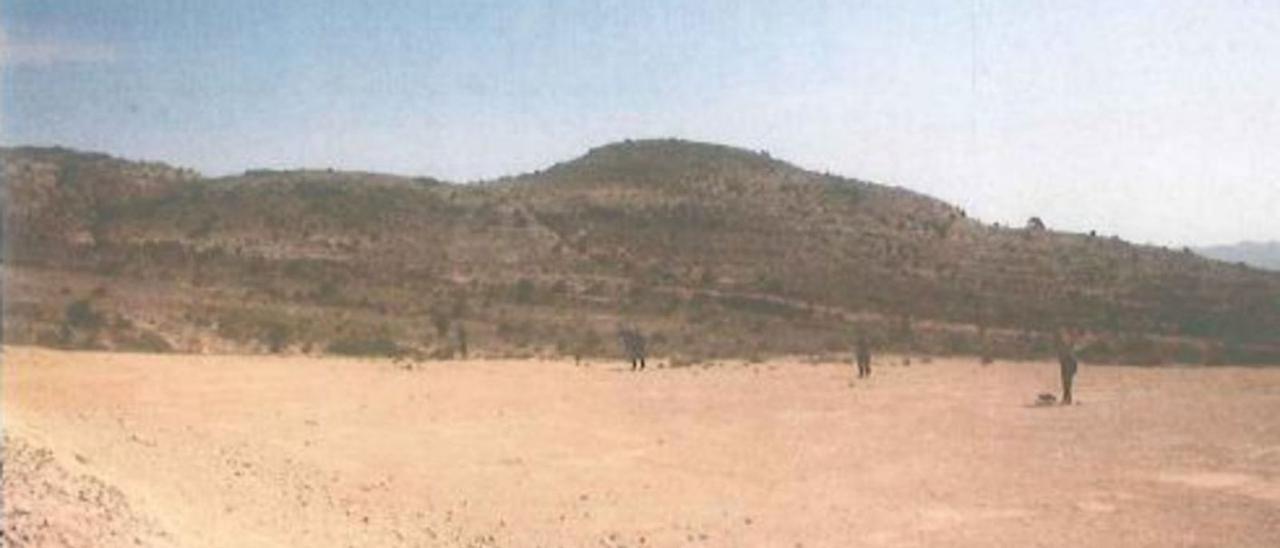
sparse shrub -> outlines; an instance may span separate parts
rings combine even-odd
[[[323,282],[312,292],[311,297],[315,302],[322,304],[337,304],[340,300],[340,291],[334,282],[327,280]]]
[[[172,352],[173,348],[168,341],[158,334],[149,330],[142,330],[133,335],[120,337],[116,341],[116,348],[120,350],[153,353],[163,353]]]
[[[438,338],[443,339],[447,336],[450,325],[450,319],[448,315],[438,310],[434,310],[431,315],[431,320],[436,332]]]
[[[781,279],[771,276],[762,274],[757,277],[756,288],[760,291],[766,293],[779,294],[783,292],[784,287]]]
[[[456,328],[456,332],[457,348],[461,358],[465,360],[468,356],[468,341],[467,332],[464,325],[458,324]]]
[[[91,302],[87,299],[79,299],[69,304],[64,310],[63,319],[56,329],[56,343],[50,346],[70,348],[98,348],[98,334],[106,324],[106,317],[94,309]]]
[[[524,305],[532,304],[535,296],[535,285],[533,281],[526,278],[521,278],[513,285],[511,295],[514,302]]]
[[[1116,346],[1114,341],[1119,339],[1112,337],[1103,337],[1092,341],[1089,345],[1082,349],[1078,352],[1079,358],[1086,362],[1101,362],[1107,360],[1112,360],[1116,358]],[[1051,353],[1055,350],[1050,348]]]
[[[808,310],[783,302],[766,299],[745,296],[727,295],[717,299],[726,308],[756,314],[778,316],[788,318],[795,318],[802,317],[808,314]]]
[[[601,352],[603,344],[603,339],[600,334],[593,329],[587,329],[579,338],[577,351],[582,355],[597,355]]]
[[[626,297],[626,305],[629,307],[637,307],[650,302],[653,294],[653,290],[649,283],[642,281],[635,281],[628,286]]]
[[[824,201],[835,203],[857,203],[863,198],[862,191],[856,184],[838,179],[829,179],[823,187],[823,191]]]
[[[1184,341],[1176,343],[1173,352],[1173,362],[1185,364],[1195,364],[1202,363],[1205,359],[1205,354],[1198,345]]]
[[[299,320],[277,311],[269,309],[237,309],[224,312],[218,318],[218,334],[227,339],[240,342],[254,342],[264,345],[273,353],[282,352],[297,335]]]
[[[704,268],[698,278],[698,284],[703,287],[712,287],[716,282],[716,274],[709,268]]]
[[[65,346],[67,343],[67,336],[62,329],[43,329],[36,332],[35,337],[35,342],[37,345],[56,348]]]
[[[557,338],[555,342],[555,351],[557,355],[561,357],[570,356],[581,356],[576,351],[574,344],[564,338]]]
[[[289,343],[292,336],[292,329],[290,325],[282,322],[268,322],[265,327],[264,339],[271,353],[279,353],[283,351]]]
[[[87,299],[79,299],[69,304],[64,311],[64,321],[67,326],[74,329],[88,330],[92,331],[101,328],[104,322],[103,316],[93,309],[92,303]]]
[[[890,336],[890,343],[896,346],[909,349],[915,345],[916,336],[911,315],[902,315],[894,321]]]
[[[839,352],[847,350],[849,346],[849,342],[845,340],[842,337],[834,335],[829,335],[823,339],[821,349],[826,352]]]
[[[500,321],[496,329],[498,337],[502,340],[509,343],[518,348],[524,348],[530,345],[535,334],[532,326],[528,322],[514,321]]]
[[[558,296],[562,296],[568,294],[569,290],[568,283],[563,279],[557,279],[552,285],[550,289],[551,293]]]
[[[974,339],[969,336],[965,333],[957,332],[947,332],[943,338],[943,351],[950,355],[971,355],[977,353],[977,346]]]
[[[117,315],[111,323],[111,328],[119,330],[125,330],[132,329],[134,326],[133,322],[123,315]],[[191,322],[191,317],[187,314],[183,318]]]
[[[703,359],[693,356],[689,356],[677,355],[679,356],[674,356],[670,359],[669,368],[678,368],[701,364]]]
[[[374,337],[370,338],[346,338],[331,342],[327,347],[327,352],[340,355],[368,357],[394,357],[404,354],[404,349],[394,341],[384,337]]]
[[[1136,365],[1160,365],[1167,362],[1164,352],[1157,342],[1145,336],[1136,335],[1123,337],[1118,340],[1114,348],[1115,352],[1115,357],[1124,362]]]

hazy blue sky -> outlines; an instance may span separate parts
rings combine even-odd
[[[1280,237],[1280,1],[1134,0],[777,1],[607,0],[524,1],[0,0],[4,44],[0,130],[4,144],[56,144],[178,164],[216,175],[256,167],[328,166],[430,175],[461,181],[531,170],[579,155],[592,146],[629,137],[676,136],[762,149],[806,167],[906,186],[950,201],[987,220],[1020,223],[1034,213],[1054,227],[1115,233],[1132,240],[1174,244]]]

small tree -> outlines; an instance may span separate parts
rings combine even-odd
[[[1041,231],[1046,230],[1046,226],[1042,219],[1037,216],[1034,216],[1029,218],[1026,224],[1026,228],[1029,230],[1036,230]]]

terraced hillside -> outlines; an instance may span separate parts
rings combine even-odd
[[[805,170],[758,153],[709,144],[664,140],[615,143],[539,172],[473,185],[373,174],[324,171],[259,171],[228,178],[205,178],[187,170],[59,149],[11,149],[3,152],[7,248],[6,334],[11,340],[56,346],[198,351],[381,353],[525,355],[616,354],[615,329],[632,323],[651,335],[653,351],[679,361],[710,356],[845,352],[854,332],[870,332],[880,346],[920,352],[1029,356],[1049,352],[1048,331],[1063,325],[1093,332],[1092,360],[1240,362],[1280,360],[1280,275],[1174,250],[1134,245],[1116,239],[1057,232],[1036,226],[1009,228],[983,224],[952,205],[909,191]]]

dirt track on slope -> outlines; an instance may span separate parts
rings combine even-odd
[[[611,363],[582,367],[562,362],[432,362],[410,372],[380,360],[75,353],[8,347],[3,372],[5,531],[12,545],[51,546],[85,546],[88,538],[118,539],[121,546],[1043,546],[1280,546],[1280,369],[1084,367],[1076,384],[1080,406],[1031,407],[1037,393],[1056,390],[1057,366],[1046,363],[1000,363],[985,367],[963,359],[895,366],[880,358],[874,378],[857,382],[847,364],[780,362],[657,369],[634,375]]]

